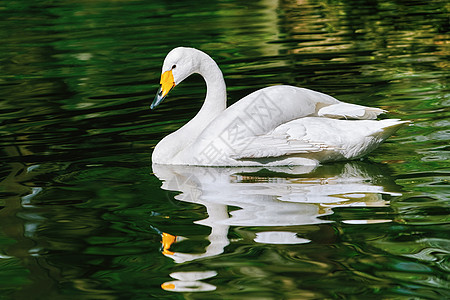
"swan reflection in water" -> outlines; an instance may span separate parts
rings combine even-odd
[[[321,217],[332,214],[333,207],[358,206],[387,206],[388,202],[385,195],[400,196],[398,187],[385,173],[384,166],[360,162],[343,163],[316,167],[308,166],[261,168],[232,168],[153,165],[153,172],[163,182],[162,189],[182,192],[174,198],[180,201],[204,205],[208,217],[194,223],[210,227],[212,232],[207,237],[209,244],[203,253],[182,253],[171,249],[174,243],[179,242],[187,238],[178,236],[174,233],[161,233],[163,248],[162,253],[177,263],[183,263],[222,254],[226,246],[230,244],[228,233],[230,226],[268,228],[252,235],[253,242],[267,244],[298,244],[311,242],[292,231],[292,226],[318,224],[332,222]],[[176,280],[162,284],[163,289],[175,291],[192,291],[211,290],[215,287],[198,280],[212,277],[211,271],[204,272],[175,272],[170,275]],[[344,220],[345,223],[358,224],[389,222],[390,220],[373,219],[369,220]]]

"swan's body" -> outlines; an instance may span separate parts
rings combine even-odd
[[[385,111],[380,109],[345,103],[325,94],[307,89],[281,85],[264,88],[250,94],[226,109],[226,88],[222,73],[216,63],[206,54],[196,49],[179,47],[168,53],[163,65],[162,86],[152,105],[152,109],[163,100],[171,88],[193,73],[199,73],[206,80],[207,92],[203,106],[194,118],[181,128],[163,139],[156,145],[152,157],[153,163],[162,164],[215,166],[253,166],[310,165],[328,161],[346,160],[358,158],[370,152],[399,128],[406,121],[392,120],[375,121],[376,117]]]

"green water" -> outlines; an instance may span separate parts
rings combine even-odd
[[[0,299],[450,299],[449,180],[449,6],[447,0],[382,1],[245,1],[225,0],[191,1],[37,1],[2,1],[0,11]],[[206,91],[201,77],[195,75],[176,87],[155,111],[148,110],[158,86],[162,61],[169,50],[179,45],[196,47],[210,54],[219,64],[225,76],[230,104],[260,87],[277,84],[289,84],[318,90],[344,101],[387,109],[388,117],[414,121],[362,161],[325,165],[316,169],[306,168],[260,170],[216,168],[151,168],[152,147],[164,136],[180,127],[198,111]]]

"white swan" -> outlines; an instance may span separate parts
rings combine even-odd
[[[201,74],[206,82],[207,91],[204,103],[195,117],[178,130],[162,139],[156,146],[152,155],[152,162],[158,164],[215,166],[272,166],[295,165],[316,165],[322,162],[353,159],[361,157],[373,150],[407,121],[392,119],[378,121],[372,120],[385,111],[381,109],[362,106],[342,102],[328,95],[308,89],[282,85],[268,87],[253,92],[226,109],[226,87],[221,70],[211,57],[199,50],[192,48],[179,47],[170,51],[164,61],[162,69],[161,86],[151,106],[151,110],[161,103],[171,89],[193,73]]]

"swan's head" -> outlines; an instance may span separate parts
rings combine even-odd
[[[197,73],[201,62],[201,58],[204,53],[196,49],[192,48],[179,47],[170,51],[165,58],[162,69],[162,73],[160,82],[161,86],[151,105],[151,109],[153,109],[162,102],[172,88],[176,86],[193,73]]]

